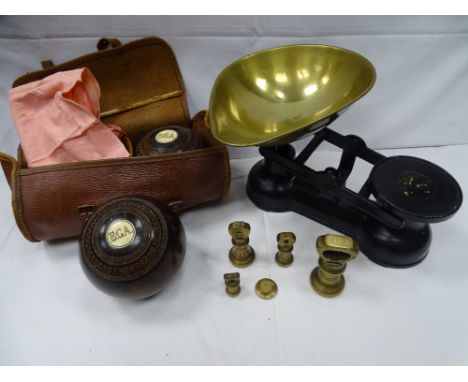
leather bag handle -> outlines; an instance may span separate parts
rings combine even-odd
[[[107,49],[110,45],[111,48],[115,48],[120,46],[122,45],[119,39],[115,38],[107,37],[102,37],[97,43],[97,50],[100,51]]]
[[[54,67],[54,64],[52,60],[49,59],[41,61],[41,65],[43,69],[48,69]]]
[[[110,48],[108,47],[114,48],[118,47],[122,45],[119,39],[111,37],[104,37],[100,39],[99,39],[97,43],[97,50],[100,51],[104,50]],[[50,59],[47,59],[40,62],[43,69],[49,69],[54,67],[55,66],[54,62]]]

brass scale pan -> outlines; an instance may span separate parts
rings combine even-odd
[[[376,76],[375,69],[367,59],[357,53],[341,48],[322,45],[291,45],[269,49],[248,55],[236,61],[224,69],[217,79],[212,90],[209,111],[209,116],[212,133],[220,141],[231,146],[275,146],[285,144],[305,135],[315,132],[328,123],[330,117],[340,113],[367,93],[373,86]]]
[[[375,262],[385,266],[406,267],[417,264],[427,255],[431,239],[431,232],[428,224],[449,219],[462,204],[462,192],[454,178],[439,166],[418,158],[404,156],[386,157],[368,148],[363,140],[356,136],[343,136],[326,127],[352,104],[365,95],[374,85],[376,74],[374,67],[366,58],[350,50],[332,46],[303,44],[276,47],[253,53],[241,58],[225,68],[217,78],[212,89],[209,110],[209,120],[212,133],[217,140],[232,146],[260,146],[260,154],[266,158],[251,169],[247,182],[247,194],[256,205],[264,210],[280,212],[293,210],[358,240],[362,252]],[[344,149],[338,169],[330,168],[324,171],[315,171],[305,166],[305,162],[323,140]],[[375,165],[369,178],[357,194],[344,186],[357,157]],[[291,141],[314,134],[313,139],[296,158]],[[376,201],[369,199],[372,193]]]

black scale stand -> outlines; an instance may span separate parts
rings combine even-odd
[[[251,169],[247,183],[247,194],[254,204],[263,210],[277,212],[294,211],[352,237],[358,241],[360,249],[369,259],[380,265],[401,268],[414,266],[423,260],[428,253],[431,241],[430,224],[447,220],[459,209],[462,203],[462,191],[455,179],[443,169],[429,161],[409,156],[386,157],[368,148],[363,139],[354,135],[343,136],[328,128],[319,131],[299,155],[295,156],[295,150],[291,144],[274,147],[260,147],[260,153],[264,158]],[[328,168],[323,171],[315,171],[304,164],[324,140],[343,150],[338,168]],[[354,192],[346,187],[346,181],[352,171],[356,158],[360,158],[374,166],[359,193]]]

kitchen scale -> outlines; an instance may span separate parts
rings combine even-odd
[[[428,253],[431,241],[430,224],[448,220],[462,205],[462,192],[457,182],[448,172],[431,162],[411,156],[385,156],[367,147],[363,139],[354,135],[342,135],[327,127],[355,102],[365,95],[373,86],[376,76],[374,67],[366,58],[352,51],[337,47],[322,45],[288,45],[260,51],[243,57],[225,68],[216,80],[211,94],[209,120],[212,133],[220,141],[231,146],[258,146],[263,159],[253,166],[249,174],[246,188],[248,196],[256,206],[266,211],[280,212],[294,211],[357,240],[361,251],[371,260],[383,266],[396,267],[410,267],[422,261]],[[318,172],[305,164],[309,158],[324,141],[341,148],[342,153],[338,168],[331,167]],[[352,171],[357,157],[373,165],[369,176],[357,193],[346,187],[346,182]],[[296,154],[291,142],[310,135],[311,140],[300,153]]]

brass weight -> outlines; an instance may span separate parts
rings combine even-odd
[[[250,265],[254,261],[255,257],[255,253],[253,249],[249,244],[250,225],[247,222],[238,221],[230,224],[228,228],[229,233],[232,238],[232,242],[233,246],[229,252],[229,258],[232,264],[237,267],[246,267]]]
[[[239,295],[241,290],[240,283],[240,275],[237,271],[236,273],[228,273],[224,274],[224,279],[226,288],[225,289],[227,294],[231,297],[235,297]]]
[[[291,265],[294,259],[292,252],[294,244],[295,244],[296,240],[294,233],[290,232],[282,232],[277,235],[278,251],[275,256],[276,263],[283,267],[287,267]]]
[[[263,278],[258,281],[255,286],[255,291],[257,295],[258,296],[263,299],[268,300],[274,298],[276,295],[278,290],[277,285],[272,279],[267,278]]]
[[[316,248],[319,255],[318,267],[313,270],[310,277],[310,281],[313,288],[317,293],[324,297],[334,297],[341,293],[345,285],[345,280],[343,274],[346,268],[346,264],[358,256],[358,247],[357,242],[350,237],[341,235],[331,234],[318,236],[316,243]]]

